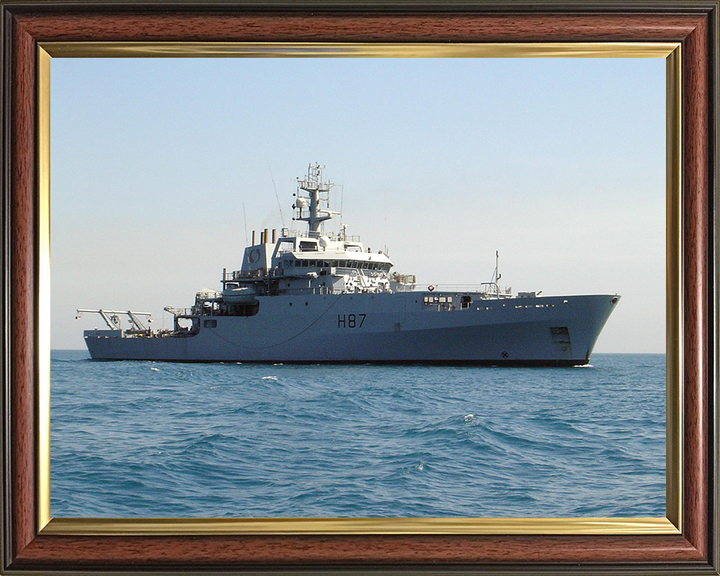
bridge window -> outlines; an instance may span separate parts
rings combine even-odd
[[[300,251],[317,251],[317,244],[316,242],[308,241],[301,241],[299,244]]]

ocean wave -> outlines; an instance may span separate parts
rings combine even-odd
[[[664,409],[665,377],[662,357],[643,358],[641,371],[636,360],[618,356],[593,356],[595,370],[348,366],[191,365],[138,362],[100,363],[54,354],[52,362],[51,512],[58,516],[490,516],[660,516],[664,514]]]

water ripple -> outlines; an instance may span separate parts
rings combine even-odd
[[[665,499],[665,369],[662,355],[594,355],[592,367],[583,370],[510,368],[213,364],[209,365],[142,362],[91,362],[82,352],[52,352],[51,511],[56,516],[391,516],[664,516]]]

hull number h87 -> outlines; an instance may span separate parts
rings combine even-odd
[[[366,314],[338,314],[338,328],[361,328],[366,318]]]

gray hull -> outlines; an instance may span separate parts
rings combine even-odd
[[[194,335],[153,337],[129,336],[120,330],[87,330],[84,335],[91,357],[98,360],[141,360],[195,362],[338,362],[549,365],[579,365],[587,363],[598,336],[620,297],[613,295],[570,296],[476,300],[466,309],[445,309],[440,305],[427,305],[424,300],[428,293],[411,292],[391,294],[336,294],[303,296],[285,295],[258,297],[260,311],[254,316],[201,316],[199,331]]]

